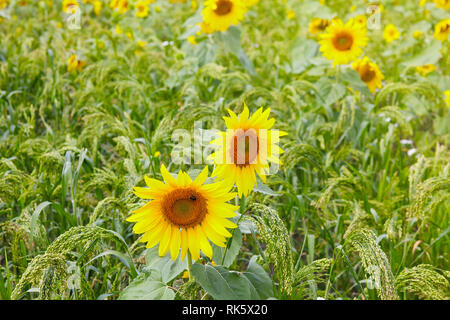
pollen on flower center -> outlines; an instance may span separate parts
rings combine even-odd
[[[233,7],[233,3],[231,1],[227,0],[220,0],[217,4],[217,8],[213,11],[218,15],[226,15],[230,13]]]
[[[333,39],[333,43],[334,47],[341,51],[345,51],[351,49],[351,48],[353,44],[353,38],[350,34],[343,32],[345,33],[340,33],[336,35]]]
[[[256,160],[259,150],[259,140],[255,130],[250,129],[245,131],[245,132],[241,129],[236,131],[233,137],[232,147],[229,149],[230,153],[230,157],[233,159],[233,163],[239,166],[246,166],[252,163]]]
[[[173,224],[179,227],[184,228],[194,227],[202,222],[207,213],[207,204],[205,198],[200,193],[193,189],[189,188],[185,188],[183,189],[176,189],[166,195],[162,201],[162,207],[165,217]]]

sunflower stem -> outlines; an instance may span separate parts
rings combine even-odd
[[[236,223],[238,226],[240,221],[240,220],[243,216],[245,212],[245,206],[246,204],[245,197],[243,194],[242,197],[238,200],[236,201],[240,201],[240,206],[239,211],[241,215]],[[221,263],[222,266],[224,263],[227,251],[230,245],[234,235],[234,233],[236,229],[233,229],[231,232],[231,237],[227,240],[227,244],[225,248]]]
[[[187,254],[188,268],[189,281],[190,280],[192,280],[191,272],[192,260],[191,254],[188,250]]]

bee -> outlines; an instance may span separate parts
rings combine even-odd
[[[190,200],[195,201],[197,200],[195,196],[193,195],[191,195],[190,198]]]

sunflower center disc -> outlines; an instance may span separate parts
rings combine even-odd
[[[215,13],[219,15],[226,15],[231,12],[233,5],[233,4],[231,1],[227,0],[222,0],[218,2],[216,10],[214,10]]]
[[[350,34],[344,33],[340,33],[342,34],[338,34],[333,40],[333,43],[336,48],[341,51],[345,51],[350,49],[352,47],[353,43],[353,38]]]
[[[259,150],[259,141],[255,130],[248,130],[244,132],[243,130],[237,130],[233,138],[233,148],[230,149],[230,155],[233,160],[233,163],[239,166],[245,166],[250,164],[256,160]]]
[[[162,209],[165,216],[171,223],[179,227],[185,228],[194,227],[202,222],[207,212],[207,206],[205,198],[195,190],[188,188],[184,189],[178,189],[171,192],[165,196],[162,202]]]
[[[376,75],[374,71],[368,67],[365,67],[362,71],[361,76],[361,80],[366,83],[369,82],[374,79]]]

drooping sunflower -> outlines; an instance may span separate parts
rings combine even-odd
[[[159,243],[159,255],[164,256],[169,250],[173,261],[180,255],[183,261],[189,249],[193,260],[198,260],[200,256],[200,249],[207,257],[212,258],[212,248],[209,241],[224,248],[226,239],[232,235],[226,228],[237,228],[236,224],[227,219],[236,216],[235,211],[240,207],[225,203],[235,197],[237,193],[229,192],[232,187],[228,182],[223,181],[204,184],[208,176],[208,167],[204,168],[194,181],[185,172],[180,171],[175,179],[169,172],[165,166],[161,164],[161,173],[165,182],[145,177],[145,182],[149,188],[135,187],[134,192],[139,198],[152,200],[134,212],[126,221],[137,222],[133,227],[133,231],[138,234],[144,234],[140,241],[146,243],[147,248],[153,247]]]
[[[418,66],[416,67],[416,71],[420,73],[423,77],[426,77],[426,75],[436,70],[436,66],[432,64],[425,64],[427,65]]]
[[[445,41],[447,40],[450,33],[450,19],[446,19],[441,21],[435,25],[434,33],[434,37],[439,40],[441,41]]]
[[[383,32],[383,37],[386,41],[387,43],[391,43],[391,42],[400,38],[400,33],[396,27],[396,26],[392,24],[388,24],[385,28]]]
[[[287,134],[286,132],[275,130],[270,130],[275,122],[274,118],[268,119],[270,112],[270,107],[263,112],[263,108],[258,109],[250,118],[248,106],[244,105],[244,110],[238,117],[233,111],[228,110],[230,117],[224,117],[227,130],[226,132],[221,132],[218,138],[210,142],[218,146],[217,151],[209,156],[208,159],[213,161],[216,166],[212,175],[236,185],[238,190],[239,197],[248,195],[253,189],[257,181],[256,173],[264,183],[269,172],[269,162],[280,164],[279,155],[284,152],[277,144],[279,141],[279,137]]]
[[[247,10],[247,6],[243,0],[206,0],[204,4],[204,8],[202,12],[203,17],[203,21],[208,25],[215,31],[225,31],[232,25],[237,25],[243,19],[244,15]]]
[[[362,59],[358,59],[352,64],[352,68],[356,70],[359,74],[361,79],[368,87],[371,93],[375,92],[377,88],[382,88],[382,81],[384,77],[379,68],[377,64],[373,62],[366,56]]]
[[[340,64],[346,64],[358,58],[363,52],[362,47],[367,46],[368,40],[366,28],[356,23],[354,19],[350,19],[345,25],[340,19],[333,19],[327,28],[325,33],[320,35],[320,39],[319,43],[322,47],[320,49],[326,59],[333,60],[333,66]]]
[[[309,26],[309,32],[312,34],[316,34],[322,32],[329,26],[331,20],[319,18],[313,18],[310,23]]]

